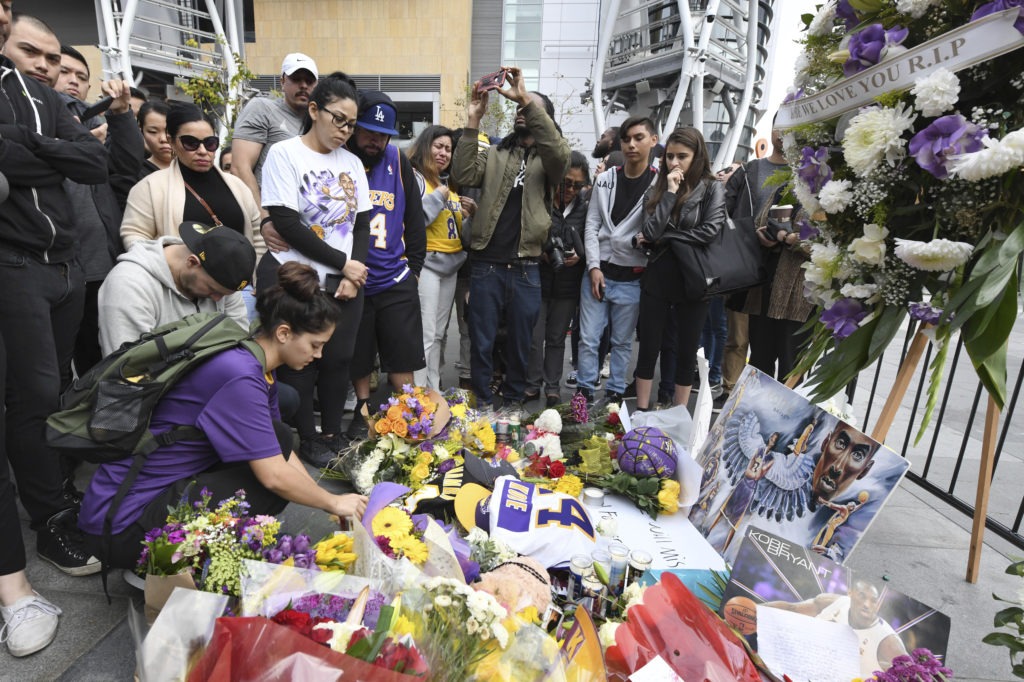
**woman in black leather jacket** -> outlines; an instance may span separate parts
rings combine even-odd
[[[674,252],[687,244],[705,244],[711,241],[723,227],[727,218],[724,190],[712,173],[706,145],[702,134],[694,128],[678,128],[669,135],[661,161],[658,179],[646,203],[647,216],[642,231],[637,237],[637,246],[650,249],[648,265],[642,278],[638,330],[639,347],[636,371],[637,410],[648,410],[655,366],[666,319],[672,314],[676,321],[676,366],[673,405],[687,404],[696,363],[696,354],[709,303],[701,299],[703,292],[686,292],[681,262]]]

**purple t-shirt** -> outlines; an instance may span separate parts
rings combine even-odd
[[[131,490],[125,497],[112,524],[113,533],[119,533],[140,517],[144,508],[161,492],[178,480],[193,476],[221,462],[230,463],[250,461],[282,454],[272,421],[280,418],[275,380],[272,375],[265,374],[260,362],[245,348],[237,348],[218,354],[183,378],[162,398],[154,411],[150,426],[154,433],[166,432],[174,425],[194,425],[207,435],[206,441],[183,441],[159,448],[149,455]],[[103,464],[96,471],[84,496],[79,519],[80,529],[95,535],[102,535],[104,517],[132,462],[130,458]]]

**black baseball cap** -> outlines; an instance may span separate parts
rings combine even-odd
[[[231,291],[240,291],[251,282],[256,263],[256,253],[254,247],[244,235],[224,225],[210,226],[194,222],[184,222],[179,225],[179,235],[191,252],[198,257],[205,271],[221,286]]]

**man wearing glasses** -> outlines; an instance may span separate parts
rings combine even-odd
[[[561,184],[569,168],[570,150],[553,119],[554,107],[546,96],[528,90],[519,67],[506,67],[506,87],[474,85],[472,97],[467,107],[467,126],[457,145],[451,169],[452,180],[461,187],[482,187],[482,191],[470,236],[471,285],[468,316],[470,325],[472,386],[482,410],[492,406],[494,398],[490,385],[493,367],[493,352],[499,327],[503,321],[507,327],[506,358],[507,372],[502,394],[506,402],[518,406],[526,397],[527,367],[534,327],[541,310],[541,283],[538,262],[551,226],[551,188]],[[513,132],[499,144],[478,151],[477,133],[488,104],[488,89],[493,89],[517,105]]]
[[[317,67],[313,59],[303,53],[290,53],[284,59],[282,65],[281,87],[284,97],[257,97],[248,103],[237,118],[232,137],[232,160],[231,173],[243,180],[252,192],[257,204],[262,207],[260,189],[262,168],[268,151],[273,144],[296,136],[300,134],[310,95],[319,78]],[[270,225],[267,236],[267,246],[273,251],[287,250],[288,245],[279,239],[265,209],[261,209],[261,228]]]
[[[355,346],[351,369],[357,402],[347,434],[350,440],[365,437],[366,425],[359,415],[370,394],[370,379],[375,358],[379,351],[382,372],[387,372],[390,383],[397,389],[413,382],[413,372],[426,366],[422,337],[422,326],[417,281],[426,256],[426,227],[418,185],[410,162],[389,140],[397,133],[397,111],[390,97],[380,91],[361,91],[356,127],[346,147],[364,163],[373,207],[370,214],[370,234],[366,265],[368,269],[363,311]]]

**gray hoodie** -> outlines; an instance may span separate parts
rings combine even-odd
[[[119,256],[117,263],[107,276],[99,291],[98,306],[100,345],[103,354],[107,355],[127,341],[133,341],[143,334],[161,325],[181,319],[191,313],[216,311],[225,313],[245,329],[249,328],[246,307],[241,294],[236,292],[216,302],[208,298],[193,301],[180,293],[175,284],[168,264],[163,252],[165,245],[182,244],[182,239],[165,235],[157,240],[144,240],[136,242],[129,251]]]
[[[642,228],[646,216],[642,201],[637,203],[626,217],[617,225],[612,225],[611,214],[615,201],[617,178],[617,170],[614,166],[597,176],[591,193],[584,235],[587,271],[600,267],[601,261],[607,261],[615,265],[623,266],[646,267],[647,259],[643,251],[633,248],[632,239]]]

